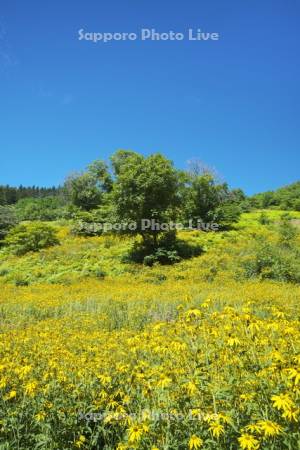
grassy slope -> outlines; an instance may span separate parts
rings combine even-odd
[[[186,449],[192,434],[202,438],[206,449],[239,449],[239,439],[248,433],[263,449],[297,448],[300,437],[295,419],[300,418],[299,392],[296,377],[300,360],[299,287],[282,283],[244,279],[241,262],[251,254],[255,236],[260,235],[271,243],[276,241],[276,225],[282,213],[267,211],[273,222],[268,227],[258,224],[259,213],[245,213],[234,231],[212,234],[192,232],[181,233],[182,238],[201,243],[207,251],[201,256],[169,267],[163,266],[150,268],[121,263],[121,259],[131,244],[130,240],[107,237],[83,239],[69,236],[68,227],[57,225],[62,245],[20,258],[2,254],[0,268],[1,277],[0,310],[2,337],[1,343],[0,388],[3,395],[0,441],[7,444],[2,448],[40,448],[44,449],[99,448],[157,448]],[[206,419],[168,423],[154,422],[146,418],[117,420],[110,419],[91,428],[87,422],[77,420],[79,411],[111,410],[109,412],[135,413],[144,407],[154,410],[185,412],[199,408]],[[287,395],[284,408],[276,407],[274,395]],[[271,436],[266,431],[268,420],[277,425],[273,425]],[[30,282],[29,286],[15,286],[17,280]],[[254,424],[257,428],[249,432],[245,427]],[[98,276],[103,270],[107,274],[103,279]],[[300,213],[292,213],[295,219],[300,219]]]

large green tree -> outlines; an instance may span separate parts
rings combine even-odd
[[[222,228],[228,227],[239,219],[240,211],[238,204],[238,196],[236,192],[230,190],[227,183],[219,183],[214,174],[206,170],[200,173],[194,171],[187,173],[182,195],[182,214],[186,223],[192,220],[194,225],[199,221],[206,223],[216,222]]]
[[[76,206],[84,210],[88,211],[96,208],[102,204],[106,194],[112,189],[112,181],[106,163],[100,160],[96,160],[91,164],[88,167],[86,172],[79,174],[72,175],[65,181],[65,188],[68,193],[72,203]]]
[[[158,236],[164,231],[160,229],[143,228],[152,220],[159,224],[165,223],[171,220],[175,219],[175,213],[178,202],[178,188],[179,180],[178,173],[171,162],[162,155],[158,153],[145,157],[139,154],[132,152],[119,151],[112,158],[113,165],[115,170],[115,180],[112,199],[114,203],[116,216],[117,220],[121,222],[131,222],[136,224],[136,229],[131,232],[141,234],[145,242],[151,244],[155,247],[157,244]]]

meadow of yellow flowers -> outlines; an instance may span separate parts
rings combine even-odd
[[[1,328],[0,351],[0,450],[63,450],[78,449],[131,450],[201,449],[210,450],[264,450],[300,449],[300,288],[298,284],[271,280],[268,276],[246,277],[244,269],[254,250],[262,242],[276,243],[277,238],[276,223],[279,213],[270,213],[273,222],[266,226],[259,224],[256,213],[245,214],[235,230],[220,233],[182,232],[180,238],[203,245],[204,253],[198,257],[170,266],[145,267],[126,263],[121,259],[131,243],[130,239],[113,237],[77,238],[69,234],[68,224],[56,224],[61,245],[20,257],[0,256],[0,312]]]

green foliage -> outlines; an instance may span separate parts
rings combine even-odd
[[[117,177],[119,175],[122,169],[122,166],[128,162],[127,159],[139,159],[140,155],[136,152],[128,150],[119,150],[113,154],[110,158],[114,173]]]
[[[193,244],[176,238],[176,233],[173,231],[164,233],[154,245],[152,241],[139,243],[135,242],[130,250],[124,258],[124,261],[131,262],[142,263],[147,266],[152,266],[156,263],[164,265],[169,265],[174,264],[182,260],[198,256],[203,252],[202,246],[199,244]]]
[[[15,211],[12,206],[0,206],[0,245],[3,240],[11,228],[15,226],[16,225],[18,221],[16,216]]]
[[[293,209],[296,211],[300,211],[300,198],[296,199],[293,201]]]
[[[15,286],[28,286],[30,284],[29,281],[20,275],[19,275],[15,278],[14,282]]]
[[[266,225],[270,224],[270,220],[267,214],[263,211],[262,211],[258,219],[259,223],[262,225]]]
[[[82,211],[80,210],[73,214],[73,223],[71,228],[71,232],[73,235],[89,237],[102,235],[105,228],[104,224],[113,221],[112,216],[111,218],[112,213],[110,205],[103,205],[102,207],[95,209],[91,211]]]
[[[219,224],[220,229],[229,229],[233,226],[232,225],[238,222],[241,214],[241,210],[239,206],[237,204],[233,203],[225,203],[215,209],[214,214],[214,221]]]
[[[84,210],[89,211],[96,208],[104,202],[105,194],[111,190],[112,186],[112,181],[105,163],[99,160],[100,161],[95,161],[89,165],[87,171],[81,174],[70,176],[65,183],[65,188],[69,196],[72,203],[76,206]]]
[[[253,207],[260,208],[266,208],[288,210],[300,211],[300,181],[281,188],[275,191],[270,191],[262,193],[257,194],[250,198],[251,203]]]
[[[280,224],[279,229],[279,243],[285,247],[291,248],[295,243],[295,240],[298,234],[298,231],[296,227],[292,225],[289,219],[284,217]]]
[[[6,186],[0,185],[0,205],[11,205],[17,203],[20,199],[27,198],[40,198],[59,195],[61,194],[61,187],[43,188],[38,187],[34,186],[29,187],[25,187],[21,185],[18,187],[14,187],[7,185]]]
[[[16,206],[16,213],[20,221],[32,221],[36,220],[43,221],[52,221],[57,220],[61,218],[70,218],[71,214],[67,209],[61,197],[55,196],[57,197],[31,198],[26,198],[19,200]]]
[[[175,209],[178,204],[178,200],[177,195],[179,182],[177,172],[170,161],[160,154],[153,154],[148,157],[143,156],[132,152],[125,155],[120,152],[113,156],[114,165],[116,168],[116,179],[113,192],[113,201],[115,209],[116,220],[120,222],[134,222],[137,228],[131,233],[142,235],[145,242],[151,241],[154,246],[157,247],[157,240],[161,230],[142,229],[142,220],[154,220],[160,224],[168,221],[175,217]]]
[[[144,243],[134,243],[132,247],[129,251],[123,258],[123,262],[129,262],[142,263],[147,266],[152,266],[156,263],[159,263],[163,265],[168,265],[173,264],[180,261],[181,257],[177,254],[179,253],[174,249],[169,249],[159,246],[151,249],[149,246]]]
[[[163,265],[173,264],[180,261],[181,259],[176,250],[168,250],[164,248],[158,247],[153,254],[145,256],[143,260],[143,263],[147,266],[152,266],[156,263],[159,263]]]
[[[103,232],[101,225],[94,222],[90,222],[82,221],[79,220],[74,223],[71,228],[71,232],[73,235],[85,237],[101,236]]]
[[[238,221],[241,213],[241,209],[238,205],[240,199],[245,197],[241,190],[230,191],[226,183],[218,183],[212,173],[206,171],[203,173],[191,173],[187,175],[186,183],[183,189],[183,207],[184,221],[187,222],[191,219],[196,220],[200,220],[204,223],[216,222],[222,229],[230,228],[232,224]]]
[[[214,211],[221,203],[224,192],[227,188],[226,185],[217,185],[213,175],[209,173],[205,173],[201,175],[195,174],[189,174],[185,188],[184,195],[184,211],[186,220],[193,219],[199,219],[206,223],[212,220]]]
[[[54,228],[48,225],[43,223],[36,222],[34,223],[20,224],[10,230],[6,236],[4,242],[10,252],[16,255],[23,255],[29,252],[36,252],[44,248],[59,244],[59,241],[56,236],[56,232]]]
[[[284,282],[300,283],[300,253],[298,249],[286,245],[287,241],[290,243],[290,236],[284,241],[284,245],[282,245],[281,235],[277,245],[266,242],[262,239],[258,239],[257,247],[253,256],[243,264],[245,269],[245,274],[247,278],[257,277],[263,279],[267,279]]]

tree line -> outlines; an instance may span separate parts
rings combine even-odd
[[[282,187],[274,191],[269,191],[262,193],[257,194],[249,198],[248,202],[252,208],[269,209],[274,209],[289,210],[300,211],[300,180],[287,186]]]
[[[33,186],[29,187],[25,187],[21,185],[18,187],[14,187],[7,185],[0,185],[0,205],[9,205],[16,204],[20,199],[27,198],[43,198],[49,196],[56,196],[60,192],[61,188],[53,186],[49,188]]]

